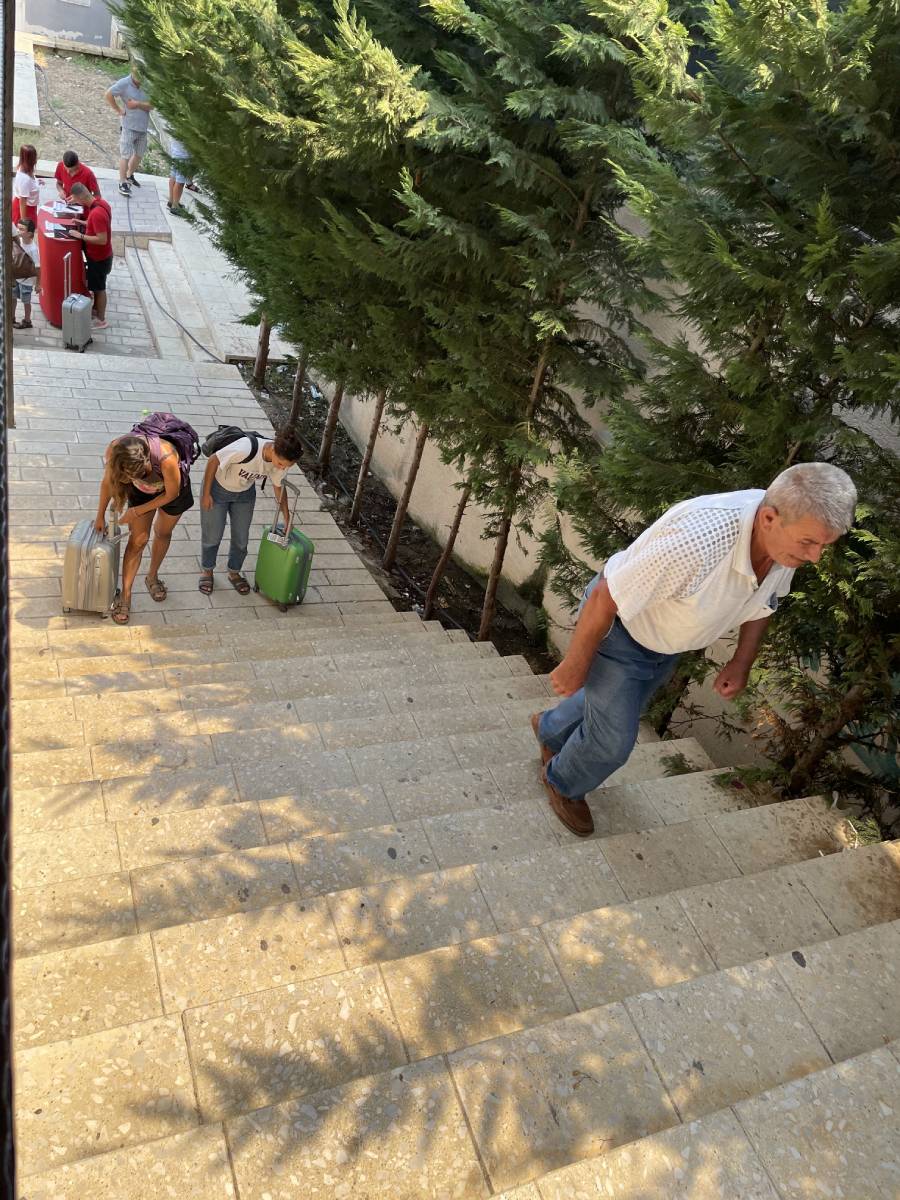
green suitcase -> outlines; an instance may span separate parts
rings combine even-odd
[[[255,569],[254,589],[277,603],[283,612],[290,606],[301,603],[306,593],[314,551],[314,544],[307,536],[293,526],[294,514],[292,509],[287,534],[273,533],[273,526],[267,526],[263,531]],[[282,486],[290,487],[295,493],[294,510],[299,491],[294,485],[284,481]]]

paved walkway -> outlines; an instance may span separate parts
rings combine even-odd
[[[60,611],[60,558],[72,524],[94,511],[104,445],[149,409],[170,405],[204,434],[221,420],[261,428],[265,419],[234,367],[174,357],[128,358],[24,349],[15,355],[19,426],[11,434],[16,1108],[21,1200],[129,1199],[160,1195],[196,1200],[481,1200],[568,1200],[599,1196],[685,1200],[810,1200],[814,1195],[896,1200],[900,1178],[900,844],[853,848],[840,814],[818,798],[758,804],[710,762],[695,741],[641,741],[627,765],[590,798],[597,835],[580,843],[560,826],[546,805],[528,714],[554,702],[523,659],[394,609],[302,478],[300,520],[317,545],[309,595],[285,615],[259,595],[237,596],[220,572],[211,598],[197,591],[198,508],[181,520],[162,571],[170,596],[156,605],[138,583],[130,626]],[[273,501],[258,499],[250,563]],[[691,770],[670,776],[674,757]]]

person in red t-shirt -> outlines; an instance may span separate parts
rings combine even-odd
[[[105,318],[107,305],[106,281],[113,264],[113,256],[111,236],[111,210],[109,204],[101,198],[92,196],[84,184],[78,183],[72,186],[72,199],[86,209],[86,220],[73,222],[71,233],[83,242],[86,261],[87,286],[93,295],[95,319],[93,328],[104,329],[109,326]]]
[[[59,199],[68,199],[71,194],[72,186],[76,183],[84,184],[92,195],[99,197],[100,191],[96,178],[92,170],[80,162],[77,153],[71,150],[66,150],[63,155],[62,160],[57,164],[55,175]]]

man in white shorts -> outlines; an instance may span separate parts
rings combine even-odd
[[[818,561],[824,548],[846,533],[853,523],[857,496],[853,481],[840,469],[828,463],[803,463],[784,470],[768,487],[694,498],[675,505],[625,549],[611,557],[586,590],[571,643],[561,663],[549,676],[555,693],[564,698],[556,708],[532,716],[532,726],[541,748],[543,781],[554,813],[571,832],[586,837],[593,833],[593,819],[585,797],[628,760],[636,740],[641,713],[655,691],[669,678],[681,653],[707,647],[736,628],[740,631],[732,658],[717,674],[713,689],[727,701],[743,692],[767,627],[797,568]]]
[[[153,107],[141,86],[136,66],[133,66],[129,74],[112,85],[105,94],[108,104],[115,110],[121,121],[119,176],[119,192],[126,197],[131,197],[133,186],[141,186],[135,175],[143,155],[146,151],[150,114]],[[118,103],[120,97],[124,106],[120,108]]]

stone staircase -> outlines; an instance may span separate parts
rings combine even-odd
[[[900,1192],[900,849],[895,842],[859,847],[839,813],[818,797],[760,805],[690,739],[640,742],[628,764],[590,799],[598,831],[586,842],[570,837],[547,809],[528,714],[553,702],[548,684],[520,659],[393,608],[302,480],[301,521],[318,545],[308,601],[284,615],[257,595],[238,597],[220,574],[211,598],[197,592],[198,509],[181,520],[162,572],[171,594],[162,606],[138,589],[129,627],[59,611],[59,553],[73,522],[94,509],[102,445],[150,408],[169,404],[203,432],[221,420],[258,427],[263,417],[234,369],[195,361],[86,358],[31,352],[17,361],[18,430],[11,432],[16,1070],[20,1199],[166,1195],[193,1200],[329,1198],[577,1200],[600,1196],[684,1200],[896,1199]],[[257,501],[255,539],[272,507],[268,495]]]

